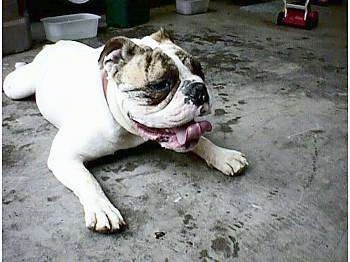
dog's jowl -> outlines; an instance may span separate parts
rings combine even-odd
[[[20,99],[35,94],[38,107],[43,116],[59,129],[52,143],[48,160],[48,166],[57,179],[76,194],[84,208],[86,227],[98,232],[114,232],[122,228],[125,223],[123,217],[107,198],[96,180],[83,164],[86,162],[113,153],[118,150],[137,146],[148,140],[156,141],[163,147],[180,152],[191,151],[203,158],[207,163],[227,175],[233,175],[241,172],[248,164],[244,156],[240,152],[219,147],[215,145],[202,135],[212,130],[211,122],[197,119],[200,115],[202,120],[210,111],[211,104],[209,91],[204,80],[204,75],[199,61],[178,46],[174,44],[166,32],[161,30],[151,35],[140,39],[131,39],[123,37],[112,38],[102,47],[95,49],[80,43],[71,41],[60,41],[55,44],[45,46],[30,64],[18,64],[18,68],[6,77],[3,87],[6,95],[13,99]]]

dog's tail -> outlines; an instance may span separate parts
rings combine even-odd
[[[15,64],[15,70],[8,75],[6,77],[3,84],[3,88],[4,92],[9,98],[14,99],[21,99],[29,96],[35,94],[35,79],[38,75],[36,72],[35,67],[32,63],[28,64],[24,62],[19,62]]]

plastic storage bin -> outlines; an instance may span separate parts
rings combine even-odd
[[[181,14],[188,15],[202,13],[207,12],[209,4],[209,0],[176,0],[176,6],[177,12]]]
[[[78,39],[95,37],[97,35],[98,21],[101,17],[93,14],[83,13],[79,13],[81,14],[63,15],[64,16],[49,17],[41,19],[44,25],[46,37],[49,41],[56,42],[59,40],[76,40]]]
[[[142,24],[148,22],[150,18],[150,4],[148,0],[106,0],[106,21],[108,26],[115,27],[130,27]]]

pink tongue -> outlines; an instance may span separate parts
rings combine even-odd
[[[209,121],[201,121],[196,123],[195,123],[183,128],[180,128],[176,130],[176,136],[178,141],[180,145],[185,145],[188,141],[197,140],[198,140],[203,133],[209,131],[211,131],[212,127]]]

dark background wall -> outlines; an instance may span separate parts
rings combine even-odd
[[[61,15],[66,14],[79,13],[86,12],[98,14],[105,14],[106,10],[106,5],[105,0],[91,0],[85,3],[81,4],[76,4],[72,3],[67,0],[27,0],[25,4],[28,11],[29,15],[31,21],[37,21],[44,17]],[[176,0],[149,0],[151,7],[155,7],[167,4],[174,3]],[[128,1],[126,0],[119,0],[122,1]]]

